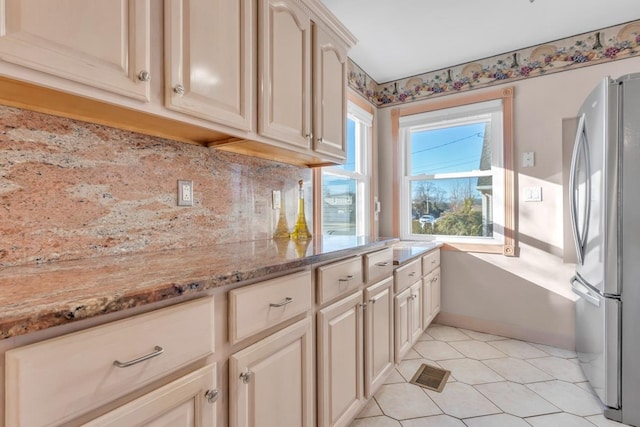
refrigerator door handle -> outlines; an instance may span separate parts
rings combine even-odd
[[[572,291],[576,294],[584,299],[588,302],[597,307],[601,306],[600,305],[600,300],[594,296],[590,295],[589,291],[580,281],[575,275],[571,280],[572,287]]]
[[[578,260],[580,264],[584,264],[584,248],[587,237],[591,198],[591,185],[590,162],[588,148],[587,138],[585,130],[585,114],[582,114],[579,120],[571,163],[569,188],[570,194],[570,212],[571,221]],[[579,158],[581,153],[584,153],[585,165],[585,180],[584,221],[583,230],[579,229],[577,206],[579,202],[576,194],[576,190]]]

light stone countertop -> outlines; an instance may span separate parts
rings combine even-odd
[[[0,269],[0,340],[83,319],[105,314],[244,281],[253,280],[279,273],[284,274],[290,270],[368,250],[375,250],[398,242],[396,238],[378,238],[339,236],[332,236],[327,238],[313,239],[301,245],[287,239],[267,240],[174,250],[10,267]]]
[[[419,241],[401,241],[393,245],[393,261],[395,266],[401,266],[419,257],[432,250],[443,246],[443,243],[439,242]]]

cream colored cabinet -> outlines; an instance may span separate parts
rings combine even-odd
[[[424,308],[423,317],[423,329],[426,329],[435,317],[440,312],[440,267],[425,276],[423,280],[423,310]]]
[[[364,296],[366,303],[364,330],[365,356],[365,395],[368,399],[378,390],[394,367],[394,322],[393,311],[394,307],[393,288],[393,279],[390,277],[365,289]]]
[[[295,0],[260,0],[259,19],[260,23],[259,70],[259,133],[299,148],[310,149],[312,134],[311,107],[311,19],[307,11]]]
[[[441,271],[439,267],[432,273],[431,306],[431,314],[433,318],[440,312],[441,304],[441,279],[440,281]]]
[[[395,360],[398,364],[415,343],[422,333],[422,281],[420,280],[411,286],[395,296]]]
[[[314,120],[313,133],[313,147],[316,152],[342,159],[346,158],[346,128],[347,106],[347,48],[319,23],[313,26],[313,65],[314,69],[313,78],[314,95],[313,116]]]
[[[92,415],[133,393],[163,382],[166,376],[205,360],[212,355],[214,348],[214,330],[213,299],[207,297],[73,333],[9,350],[5,355],[5,412],[7,426],[31,427],[66,424],[81,419],[91,419]],[[211,419],[215,414],[215,406],[203,405],[204,395],[210,392],[208,399],[215,403],[216,378],[215,365],[208,370],[187,375],[160,389],[151,390],[143,397],[133,402],[123,402],[124,406],[105,416],[115,425],[134,425],[127,422],[118,424],[118,420],[148,420],[157,416],[169,416],[190,413],[196,419]],[[181,405],[189,400],[196,406]]]
[[[259,71],[259,133],[284,143],[317,153],[319,157],[335,161],[345,160],[347,76],[347,55],[349,45],[309,10],[325,7],[312,0],[305,2],[298,0],[261,0],[259,18],[260,22]]]
[[[216,386],[216,364],[211,364],[178,379],[135,400],[83,425],[87,427],[115,427],[139,425],[154,427],[199,427],[204,426],[215,427],[217,423],[216,416],[216,408],[220,393]]]
[[[221,0],[166,0],[165,8],[165,106],[170,109],[244,130],[251,130],[253,117],[254,87],[253,63],[254,39],[252,4],[250,0],[231,1]]]
[[[319,311],[317,320],[318,332],[318,427],[347,426],[360,409],[363,397],[363,311],[364,305],[362,292],[357,292]]]
[[[440,302],[441,298],[440,293],[440,250],[436,249],[422,257],[422,268],[425,275],[423,279],[422,298],[423,313],[422,315],[423,319],[422,324],[423,330],[426,329],[440,311]]]
[[[150,0],[110,1],[62,0],[4,0],[0,16],[0,59],[6,62],[42,72],[54,78],[46,85],[56,87],[56,78],[61,78],[143,101],[150,101],[150,79],[158,76],[150,76]],[[18,70],[9,76],[19,80],[24,79],[24,73]]]
[[[308,317],[259,341],[245,349],[231,355],[229,360],[230,426],[235,427],[274,427],[291,426],[312,427],[314,423],[314,383],[312,331],[312,319]]]

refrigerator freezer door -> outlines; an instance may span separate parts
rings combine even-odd
[[[620,408],[620,300],[602,297],[599,293],[580,282],[579,278],[573,278],[572,283],[572,290],[580,297],[576,302],[576,349],[581,367],[591,386],[604,404],[612,408]]]

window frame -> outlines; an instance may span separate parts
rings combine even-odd
[[[356,184],[357,197],[363,200],[361,209],[356,210],[356,236],[373,236],[375,228],[373,210],[375,189],[374,184],[374,170],[373,166],[375,159],[373,135],[374,135],[375,111],[373,107],[349,93],[347,105],[347,115],[345,121],[350,117],[356,120],[356,140],[360,136],[363,140],[364,147],[356,145],[356,171],[349,171],[332,166],[327,166],[314,169],[314,235],[323,236],[323,172],[337,176],[355,180]],[[347,143],[345,134],[345,152]],[[359,127],[358,122],[365,125]]]
[[[516,256],[515,227],[514,185],[513,134],[513,103],[514,87],[510,87],[472,95],[447,97],[419,105],[391,109],[392,138],[395,146],[394,155],[394,207],[393,216],[394,236],[405,238],[410,234],[411,238],[417,236],[401,229],[403,223],[402,218],[406,218],[408,206],[402,205],[406,199],[408,182],[404,168],[406,161],[400,123],[402,118],[435,112],[447,109],[467,106],[489,101],[502,101],[502,143],[503,197],[504,215],[502,224],[496,224],[502,227],[502,243],[474,241],[473,239],[450,236],[437,236],[437,240],[443,242],[445,249],[473,252],[501,253],[507,256]],[[430,235],[424,235],[433,240],[436,240],[436,236]]]

